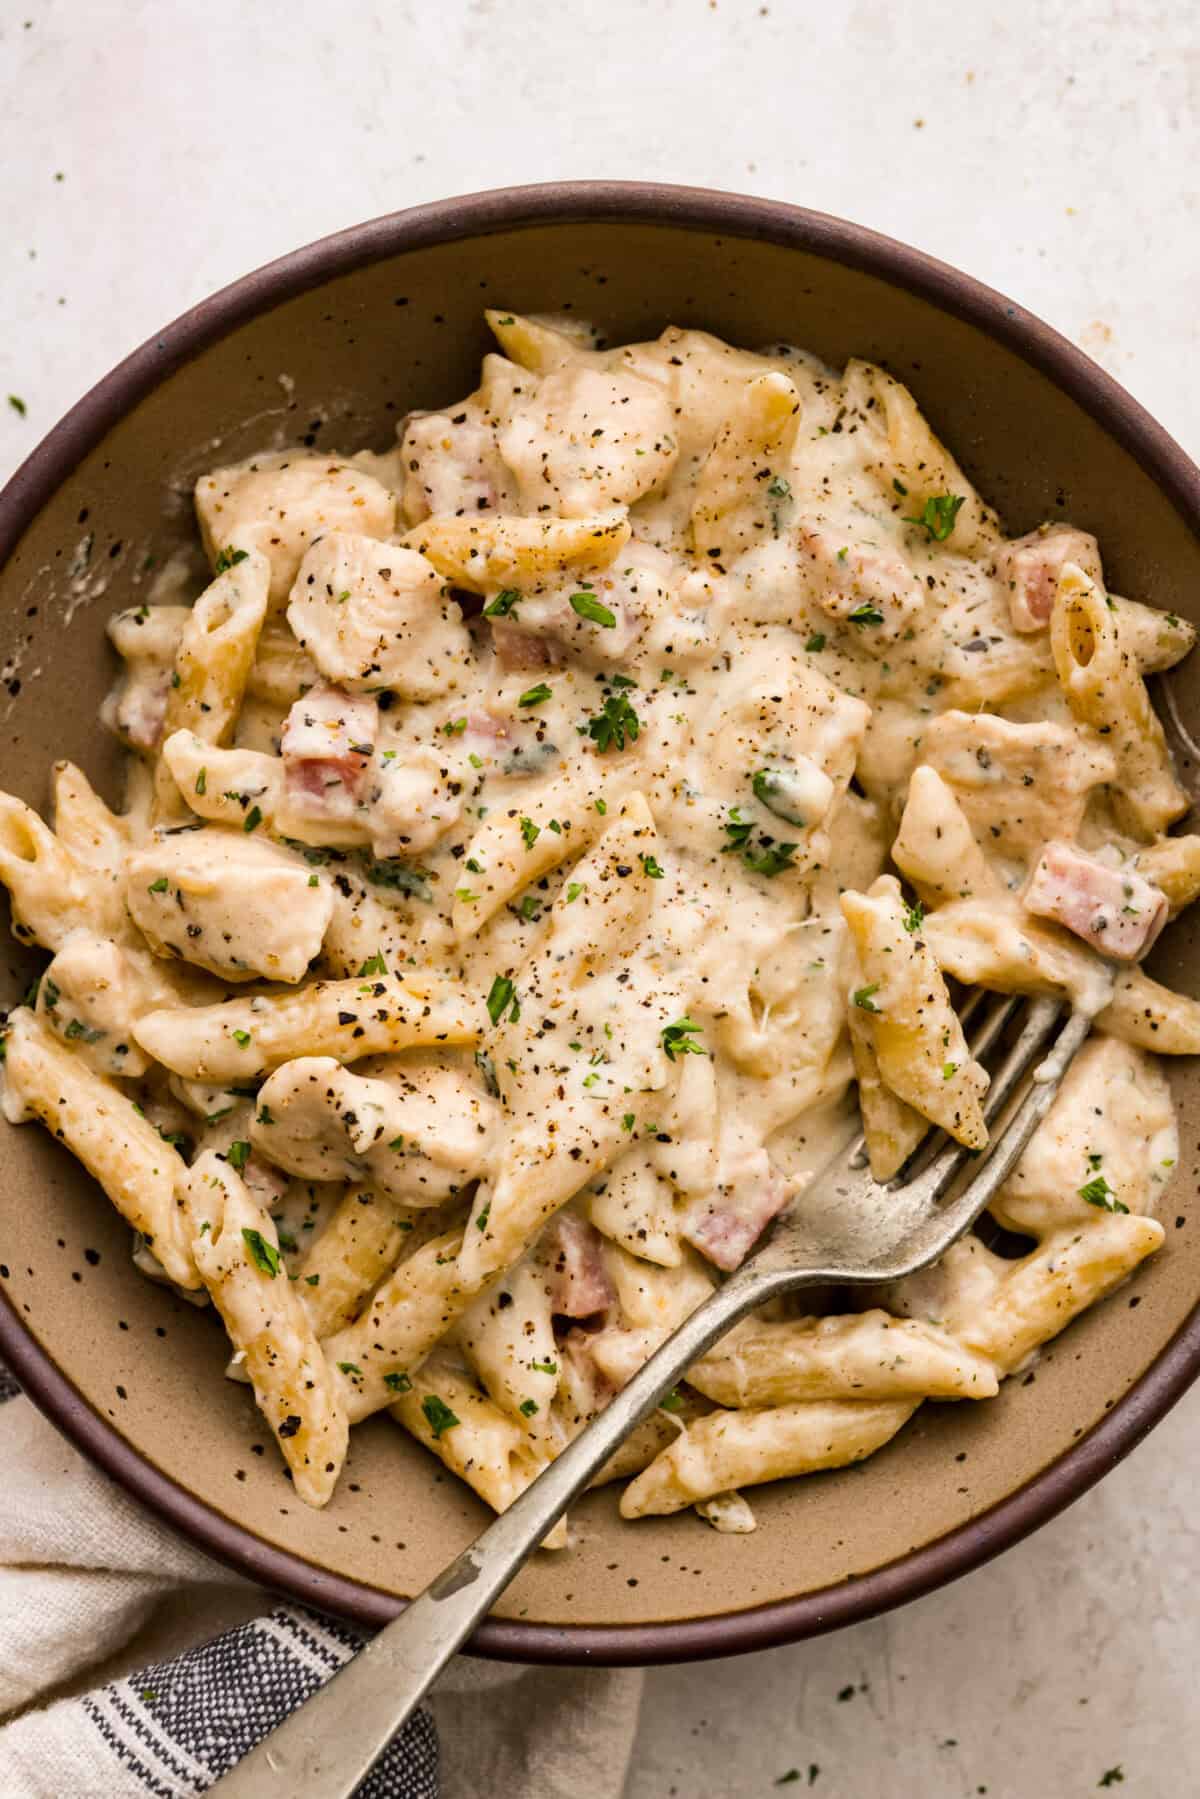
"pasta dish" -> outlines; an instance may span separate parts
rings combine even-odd
[[[234,1377],[249,1384],[301,1498],[325,1505],[346,1459],[352,1425],[383,1411],[502,1511],[811,1185],[860,1120],[876,1181],[895,1176],[931,1127],[982,1148],[986,1078],[958,1017],[964,987],[1069,997],[1096,1027],[988,1219],[929,1271],[865,1296],[797,1294],[732,1329],[608,1464],[626,1518],[696,1506],[719,1529],[754,1528],[743,1487],[859,1461],[898,1433],[922,1401],[978,1401],[1162,1245],[1155,1209],[1177,1158],[1172,1106],[1157,1056],[1200,1051],[1200,1005],[1154,982],[1139,965],[1166,920],[1200,893],[1200,836],[1168,834],[1189,808],[1145,683],[1192,647],[1188,623],[1107,589],[1095,536],[1057,521],[1012,540],[896,379],[862,360],[838,373],[790,346],[751,355],[694,329],[615,349],[572,319],[488,314],[496,342],[475,393],[448,411],[409,414],[386,454],[275,448],[202,476],[194,494],[203,551],[177,556],[108,627],[124,668],[103,716],[131,753],[124,810],[112,811],[70,763],[54,769],[52,827],[20,799],[0,795],[0,865],[18,938],[51,958],[5,1029],[4,1106],[12,1123],[36,1118],[82,1161],[132,1228],[138,1267],[221,1316]]]

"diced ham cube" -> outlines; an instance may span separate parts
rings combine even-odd
[[[802,571],[806,574],[813,599],[828,616],[838,620],[848,619],[861,627],[862,642],[867,645],[893,635],[923,607],[927,591],[904,559],[895,551],[828,532],[801,528],[797,535]]]
[[[310,817],[340,822],[351,818],[362,797],[378,727],[378,708],[373,698],[348,694],[338,687],[322,684],[313,688],[291,707],[281,738],[287,799],[294,808]]]
[[[1046,844],[1024,892],[1023,903],[1031,913],[1054,920],[1083,939],[1104,956],[1123,962],[1136,961],[1146,954],[1168,919],[1169,903],[1162,890],[1131,869],[1110,866],[1067,842],[1055,841]]]
[[[172,670],[168,667],[145,666],[129,677],[113,708],[113,727],[128,745],[137,750],[151,752],[158,747],[166,715]]]
[[[512,725],[511,719],[499,718],[487,711],[479,711],[468,714],[467,723],[467,735],[493,745],[503,741],[510,736]]]
[[[760,1165],[753,1179],[739,1180],[737,1187],[723,1186],[693,1209],[681,1234],[712,1263],[727,1272],[737,1268],[770,1222],[789,1202],[795,1190],[794,1184],[773,1170],[762,1151]]]
[[[560,666],[565,659],[565,651],[561,642],[548,633],[526,630],[506,619],[496,619],[493,623],[493,641],[499,666],[503,671],[546,669]]]
[[[1066,525],[1055,524],[1042,526],[1025,536],[1004,545],[999,556],[998,575],[1008,588],[1011,622],[1017,631],[1031,633],[1044,629],[1049,622],[1060,573],[1065,563],[1074,563],[1098,584],[1102,581],[1102,568],[1097,541],[1093,535]]]
[[[570,1214],[559,1214],[548,1228],[543,1239],[543,1254],[549,1282],[549,1295],[552,1311],[561,1316],[582,1320],[605,1315],[616,1298],[603,1261],[603,1239],[592,1225]]]

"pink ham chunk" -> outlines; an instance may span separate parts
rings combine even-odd
[[[603,1239],[593,1226],[570,1214],[559,1214],[548,1228],[543,1239],[543,1254],[549,1282],[549,1296],[552,1310],[555,1314],[574,1319],[590,1319],[605,1316],[616,1298],[603,1261]]]
[[[1003,546],[998,563],[998,576],[1008,588],[1011,620],[1016,630],[1025,633],[1038,632],[1046,627],[1050,619],[1060,573],[1066,562],[1075,564],[1097,583],[1102,582],[1102,570],[1097,541],[1091,534],[1066,525],[1046,525]]]
[[[771,1169],[764,1152],[761,1159],[761,1172],[752,1178],[739,1183],[736,1191],[731,1187],[722,1187],[693,1209],[681,1234],[711,1262],[726,1272],[737,1268],[769,1224],[789,1202],[795,1191],[795,1185]]]
[[[333,822],[351,819],[363,795],[378,728],[378,709],[374,698],[349,694],[337,687],[319,683],[293,705],[284,726],[281,741],[288,801],[308,816]]]
[[[113,720],[116,731],[130,747],[143,752],[153,752],[158,746],[166,716],[172,672],[170,667],[139,672],[138,678],[128,680],[115,705]]]
[[[548,633],[525,630],[506,619],[496,619],[492,625],[494,647],[498,664],[505,672],[548,669],[560,666],[566,659],[563,644]]]
[[[829,532],[802,528],[797,535],[800,565],[813,599],[827,615],[839,621],[848,619],[861,628],[864,645],[879,639],[880,633],[890,636],[923,608],[927,589],[897,552]]]
[[[1164,892],[1131,869],[1113,867],[1088,855],[1070,843],[1055,841],[1046,844],[1024,892],[1023,903],[1028,911],[1063,925],[1109,959],[1132,963],[1147,953],[1168,918],[1169,906]]]

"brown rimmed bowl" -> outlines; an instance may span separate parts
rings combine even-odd
[[[115,796],[117,759],[94,717],[115,669],[102,632],[108,614],[145,596],[147,557],[160,558],[191,529],[186,493],[197,471],[272,443],[384,448],[406,409],[445,404],[470,390],[487,340],[480,309],[568,310],[600,321],[612,341],[649,337],[668,323],[701,326],[746,347],[790,339],[838,363],[854,353],[881,362],[912,387],[932,421],[1015,533],[1060,516],[1098,533],[1115,589],[1200,617],[1200,473],[1167,434],[1108,376],[1034,316],[951,268],[863,228],[790,206],[715,192],[636,184],[576,183],[491,192],[401,212],[332,236],[254,272],[193,309],[124,361],[65,416],[0,494],[0,722],[6,787],[43,806],[51,761],[68,755]],[[1162,1204],[1168,1242],[1128,1287],[1073,1325],[991,1403],[925,1406],[900,1436],[862,1467],[756,1490],[757,1534],[722,1537],[691,1514],[622,1524],[611,1489],[575,1508],[577,1546],[565,1556],[541,1555],[521,1574],[471,1645],[479,1653],[524,1661],[646,1663],[719,1655],[782,1643],[859,1620],[927,1592],[1009,1546],[1075,1499],[1136,1444],[1200,1372],[1200,1220],[1192,1204],[1200,1073],[1180,1062],[1170,1070],[1183,1123],[1180,1176]],[[483,1506],[385,1418],[358,1427],[336,1499],[318,1514],[296,1500],[246,1390],[221,1379],[225,1350],[215,1322],[134,1273],[126,1228],[70,1157],[36,1128],[0,1131],[0,1350],[35,1401],[85,1454],[195,1543],[265,1585],[372,1625],[388,1620],[485,1522]],[[1195,992],[1195,926],[1182,919],[1155,952],[1159,977]],[[32,966],[15,944],[4,954],[2,998],[13,1002]],[[1200,671],[1183,670],[1174,689],[1183,718],[1200,714]]]

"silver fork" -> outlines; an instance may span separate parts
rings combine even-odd
[[[348,1799],[455,1652],[589,1480],[698,1359],[745,1314],[771,1299],[807,1286],[878,1284],[913,1274],[941,1257],[986,1208],[1047,1111],[1076,1052],[1088,1035],[1090,1019],[1049,999],[1029,1003],[1023,1026],[995,1068],[984,1108],[989,1123],[1002,1118],[1002,1128],[978,1158],[970,1182],[960,1182],[970,1154],[939,1133],[911,1159],[909,1177],[882,1186],[871,1180],[861,1136],[836,1158],[796,1205],[779,1217],[765,1243],[678,1328],[613,1400],[503,1513],[347,1665],[212,1788],[228,1799],[294,1799]],[[977,994],[963,1011],[964,1020],[983,1014],[971,1048],[980,1059],[994,1048],[1023,1002],[1004,997],[988,1007]],[[1032,1068],[1034,1078],[1021,1098],[1018,1089]]]

